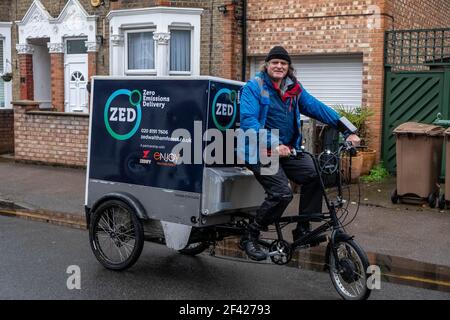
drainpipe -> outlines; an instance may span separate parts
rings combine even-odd
[[[242,81],[245,82],[246,80],[247,57],[247,0],[243,0],[242,9]]]

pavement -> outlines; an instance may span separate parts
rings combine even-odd
[[[381,183],[361,184],[360,206],[356,217],[346,229],[369,254],[371,262],[387,261],[387,270],[402,270],[407,272],[399,276],[405,278],[426,279],[423,283],[436,284],[446,291],[450,290],[450,216],[450,210],[442,210],[430,208],[425,204],[421,205],[391,204],[390,193],[395,187],[395,178],[391,178]],[[85,229],[84,208],[84,196],[86,173],[85,169],[77,169],[18,163],[7,157],[0,157],[0,214],[47,222]],[[349,202],[349,222],[358,208],[356,186],[352,186],[352,198]],[[287,214],[296,214],[298,206],[298,194],[288,208]],[[290,234],[290,229],[286,228],[285,233]]]

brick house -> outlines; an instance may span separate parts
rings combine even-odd
[[[15,106],[15,158],[20,160],[80,166],[84,166],[86,161],[86,138],[89,109],[86,87],[88,79],[93,75],[210,75],[245,81],[256,72],[264,56],[273,45],[283,44],[291,54],[300,81],[315,95],[328,104],[364,105],[376,112],[370,122],[371,144],[377,151],[381,150],[384,75],[384,31],[392,29],[449,27],[450,21],[450,7],[447,0],[422,1],[418,0],[336,0],[332,2],[321,0],[267,0],[262,2],[254,0],[144,0],[140,1],[122,0],[70,0],[62,1],[40,0],[2,0],[0,6],[0,58],[0,72],[10,67],[14,76],[12,82],[4,83],[0,79],[0,108],[11,110],[10,100],[31,100]],[[0,127],[6,128],[11,118],[4,116]]]

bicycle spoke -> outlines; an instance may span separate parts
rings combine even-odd
[[[129,245],[125,243],[123,243],[121,244],[125,251],[127,255],[128,258],[131,254],[133,250],[134,246]]]
[[[102,224],[104,223],[99,222],[98,224],[98,228],[99,227],[105,232],[109,234],[112,232],[111,228],[104,225]],[[110,229],[109,230],[109,231],[105,229],[105,227]]]
[[[120,262],[124,261],[123,256],[119,247],[115,244],[114,244],[120,256]]]
[[[101,213],[94,228],[94,237],[96,246],[98,249],[99,253],[106,262],[116,265],[123,263],[129,259],[132,256],[137,244],[137,231],[133,222],[130,212],[120,205],[114,205],[104,209]]]
[[[351,285],[350,288],[353,292],[355,295],[355,296],[359,295],[355,292],[355,290]]]

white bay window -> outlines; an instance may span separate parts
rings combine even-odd
[[[171,29],[170,34],[170,74],[191,74],[191,30],[175,30]]]
[[[155,73],[155,48],[153,36],[153,31],[147,31],[141,30],[139,31],[130,31],[126,32],[126,52],[127,74],[136,73],[136,74],[145,73]]]
[[[111,11],[107,17],[110,23],[110,74],[118,76],[129,75],[155,75],[159,76],[176,75],[200,75],[200,31],[201,21],[200,17],[203,9],[166,7],[153,7],[149,8]]]

